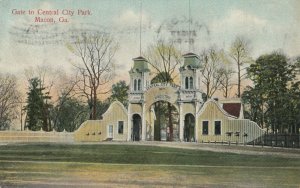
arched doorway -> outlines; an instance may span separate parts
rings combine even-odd
[[[179,115],[178,111],[175,106],[170,103],[166,101],[158,101],[154,103],[153,103],[150,108],[151,113],[150,117],[151,117],[150,123],[151,121],[154,128],[154,140],[159,141],[178,141],[179,139]]]
[[[184,122],[184,141],[191,142],[195,141],[195,118],[193,114],[189,113],[190,114],[186,114]]]
[[[132,132],[132,136],[131,136],[133,141],[139,141],[141,139],[142,129],[142,125],[141,116],[137,114],[134,114],[133,117],[133,123]]]

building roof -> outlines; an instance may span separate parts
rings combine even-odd
[[[197,54],[192,53],[188,53],[183,55],[184,60],[184,64],[183,66],[184,68],[189,66],[191,68],[199,68],[200,64],[199,56],[195,55]]]
[[[129,73],[138,72],[148,72],[150,71],[148,67],[148,62],[144,57],[140,56],[139,57],[133,58],[134,64],[133,68],[129,71]]]
[[[223,103],[223,109],[229,114],[238,118],[239,118],[241,109],[241,103]]]
[[[147,61],[144,57],[140,56],[132,59],[134,60],[132,61],[142,61],[140,60],[144,61]]]
[[[198,56],[196,54],[189,52],[191,53],[187,53],[181,56],[184,56],[182,57],[194,56]]]

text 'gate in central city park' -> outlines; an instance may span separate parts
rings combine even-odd
[[[80,141],[98,141],[107,140],[109,136],[112,140],[143,141],[165,141],[210,142],[228,142],[247,143],[257,139],[263,135],[264,131],[255,123],[247,119],[243,119],[243,110],[242,105],[239,99],[223,100],[210,100],[204,101],[202,97],[202,93],[200,89],[201,81],[201,63],[199,57],[192,53],[183,55],[184,61],[179,70],[180,74],[180,84],[176,85],[171,83],[157,83],[151,84],[150,73],[147,60],[141,56],[133,59],[134,63],[129,73],[130,77],[129,94],[129,102],[127,110],[119,101],[113,102],[104,114],[102,120],[88,121],[82,124],[80,128],[75,133],[75,140]],[[101,135],[94,134],[101,131]]]

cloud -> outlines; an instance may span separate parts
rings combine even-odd
[[[267,21],[263,19],[251,14],[241,10],[232,10],[229,15],[228,17],[224,22],[231,25],[241,26],[245,25],[246,26],[265,26]]]
[[[231,9],[225,16],[217,19],[212,20],[208,25],[208,27],[211,32],[210,38],[209,45],[216,45],[226,49],[232,42],[236,36],[242,36],[250,40],[253,45],[261,46],[256,42],[261,43],[261,41],[265,41],[267,33],[269,34],[272,30],[272,23],[267,20],[256,15],[243,10],[237,9]],[[259,53],[261,52],[256,52]]]
[[[113,19],[114,24],[119,27],[134,28],[138,28],[139,26],[140,18],[140,14],[139,12],[135,12],[132,10],[129,9],[124,11],[121,14]],[[144,11],[142,14],[142,27],[145,28],[145,27],[147,28],[151,27],[151,22],[149,17]]]
[[[263,29],[267,24],[267,20],[264,19],[257,16],[241,10],[237,9],[232,9],[226,17],[216,20],[214,20],[210,25],[211,30],[214,32],[230,33],[234,33],[236,35],[242,34],[253,33],[257,31],[261,32]]]

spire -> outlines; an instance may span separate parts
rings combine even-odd
[[[189,12],[188,23],[188,43],[189,53],[191,50],[191,31],[190,27],[191,23],[191,13],[190,0],[189,1],[189,9],[188,14]]]
[[[140,43],[139,48],[139,54],[141,57],[142,42],[142,33],[141,35],[142,31],[142,0],[140,0],[140,18],[139,23],[140,21],[139,26],[140,26],[139,29],[139,35],[140,33],[139,37],[140,35],[139,40]]]

